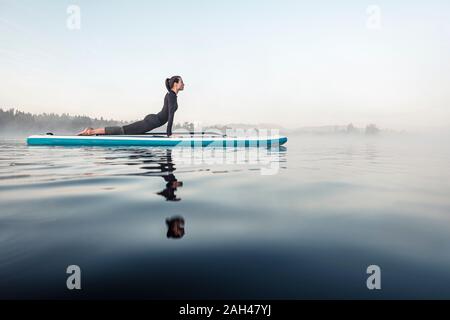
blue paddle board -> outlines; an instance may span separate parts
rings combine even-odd
[[[283,136],[253,137],[238,137],[204,136],[171,137],[148,135],[119,135],[109,136],[105,135],[93,136],[48,135],[32,135],[27,138],[27,145],[66,146],[154,146],[173,147],[177,146],[198,147],[196,146],[206,147],[210,146],[217,147],[270,147],[282,145],[287,142],[287,137]]]

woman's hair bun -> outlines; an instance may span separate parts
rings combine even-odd
[[[174,83],[178,83],[178,82],[180,78],[180,76],[173,76],[170,78],[166,78],[165,83],[167,90],[170,91]]]
[[[170,78],[166,78],[165,83],[165,85],[168,91],[170,91],[171,90],[170,85]]]

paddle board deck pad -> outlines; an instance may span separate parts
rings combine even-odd
[[[210,136],[199,136],[171,137],[148,135],[103,135],[95,136],[35,135],[27,137],[27,145],[34,145],[65,146],[156,146],[173,147],[177,146],[192,147],[206,147],[210,146],[217,147],[270,147],[282,145],[287,142],[287,137],[283,136],[251,137],[232,137]]]

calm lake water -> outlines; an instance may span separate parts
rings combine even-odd
[[[23,140],[0,140],[0,298],[351,298],[450,298],[450,140],[422,139],[406,136],[384,137],[315,136],[299,135],[291,137],[285,147],[273,149],[197,149],[181,148],[27,147]],[[78,265],[81,269],[81,290],[68,290],[66,285],[68,265]],[[378,265],[381,269],[381,290],[367,290],[368,265]]]

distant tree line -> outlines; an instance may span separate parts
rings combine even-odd
[[[34,114],[17,110],[13,108],[6,110],[0,108],[0,127],[2,130],[6,129],[11,130],[38,131],[36,132],[58,130],[69,131],[75,131],[87,127],[96,127],[116,125],[121,125],[126,123],[122,121],[107,120],[102,117],[100,119],[77,115],[73,116],[66,113],[61,114],[50,113]]]
[[[362,134],[371,135],[376,135],[382,131],[374,124],[369,124],[364,127],[366,128],[358,128],[351,123],[347,125],[327,125],[323,126],[303,127],[296,129],[295,132],[302,133],[314,134],[325,135],[331,134],[354,135]]]
[[[120,125],[124,125],[130,122],[113,120],[109,120],[102,118],[92,118],[87,116],[77,115],[70,115],[66,113],[61,114],[49,113],[33,114],[28,112],[24,112],[14,108],[6,109],[0,108],[0,131],[5,132],[19,132],[28,134],[33,133],[37,134],[41,133],[52,132],[69,133],[67,132],[75,133],[87,127],[100,127]],[[173,128],[184,128],[191,131],[194,131],[194,124],[189,122],[185,122],[182,124],[175,124]]]
[[[364,132],[365,134],[372,135],[377,134],[381,131],[380,130],[375,124],[367,124],[364,130],[357,128],[351,123],[347,126],[345,133],[359,133]]]

